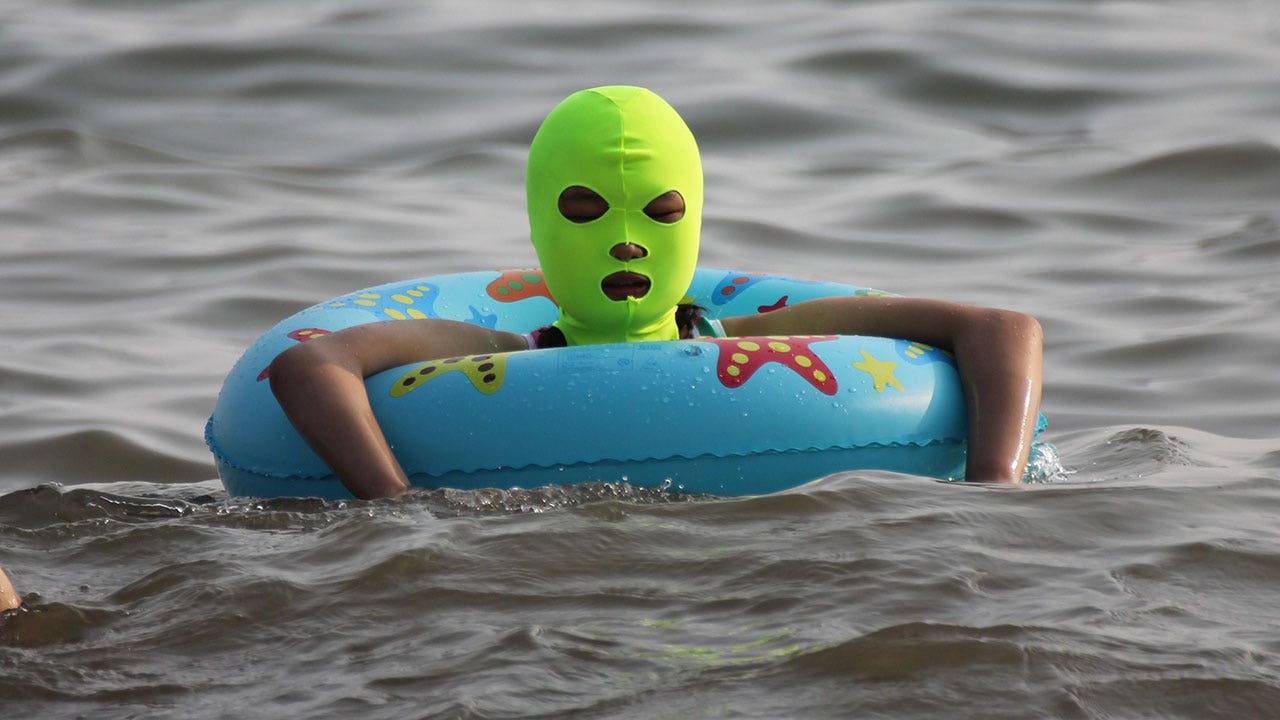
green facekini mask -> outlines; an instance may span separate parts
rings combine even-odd
[[[532,142],[528,161],[527,192],[531,236],[548,288],[561,308],[557,323],[571,345],[613,342],[677,339],[675,309],[691,283],[697,260],[703,196],[701,162],[694,137],[679,115],[657,95],[640,87],[610,86],[581,91],[568,97],[549,114]],[[575,185],[590,189],[606,200],[609,209],[600,217],[586,222],[574,222],[560,214],[558,203],[562,191]],[[640,296],[611,299],[604,289],[605,278],[620,272],[637,273],[650,279],[649,288]],[[684,198],[684,216],[672,224],[648,217],[643,210],[654,199],[673,190]],[[610,250],[622,242],[641,247],[645,256],[619,261]]]

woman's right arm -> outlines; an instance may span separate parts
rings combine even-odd
[[[289,420],[318,455],[325,461],[353,495],[359,498],[398,497],[409,489],[409,480],[394,456],[371,409],[363,379],[392,367],[433,359],[527,349],[523,337],[512,333],[495,331],[472,324],[446,320],[403,320],[373,323],[349,328],[302,343],[283,352],[272,362],[269,374],[271,388]]]

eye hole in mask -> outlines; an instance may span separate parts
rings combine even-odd
[[[679,191],[671,190],[653,199],[644,209],[644,213],[653,220],[666,224],[672,224],[683,218],[685,213],[685,202]]]
[[[597,193],[583,186],[570,186],[561,193],[558,200],[558,209],[562,216],[574,223],[582,224],[598,219],[608,211],[610,206],[606,200]]]

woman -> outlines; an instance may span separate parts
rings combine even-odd
[[[550,112],[531,144],[526,183],[531,236],[548,289],[561,309],[555,324],[523,336],[450,320],[408,320],[356,326],[291,348],[276,358],[270,369],[271,388],[293,424],[356,497],[399,497],[411,487],[371,412],[363,379],[382,370],[424,360],[553,346],[678,339],[699,333],[729,336],[809,334],[873,335],[909,339],[953,351],[961,375],[968,413],[966,480],[1017,483],[1024,473],[1038,415],[1041,389],[1042,337],[1038,322],[1024,314],[932,300],[877,297],[835,297],[812,300],[759,315],[726,318],[721,323],[703,322],[697,309],[677,307],[693,276],[698,254],[703,192],[700,158],[694,137],[678,114],[657,95],[638,87],[610,86],[576,92]]]

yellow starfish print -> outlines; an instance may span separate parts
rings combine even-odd
[[[882,393],[887,385],[891,385],[900,391],[904,390],[903,386],[893,374],[896,363],[892,361],[882,361],[877,359],[863,350],[858,350],[864,358],[864,362],[856,362],[851,365],[856,368],[864,371],[871,375],[873,380],[876,393]]]

